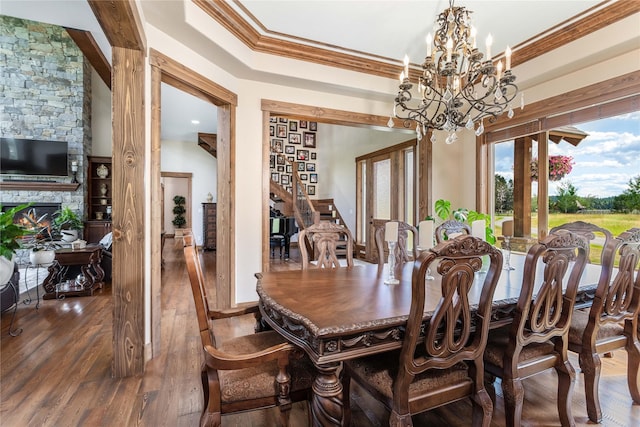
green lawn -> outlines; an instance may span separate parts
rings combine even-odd
[[[610,214],[571,214],[551,213],[549,216],[549,229],[562,224],[578,221],[582,221],[595,224],[610,231],[614,237],[631,228],[636,227],[640,227],[640,215],[636,214],[620,214],[616,213]],[[591,244],[590,259],[592,263],[599,264],[600,257],[602,250],[602,245]],[[532,237],[537,237],[537,232],[538,218],[537,213],[532,213]],[[497,236],[501,234],[501,228],[498,224],[494,231]],[[501,220],[506,216],[502,215],[496,215],[496,222]]]

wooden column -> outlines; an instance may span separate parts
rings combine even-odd
[[[538,135],[538,205],[538,239],[542,239],[547,236],[548,230],[549,208],[548,180],[549,172],[548,149],[548,132],[543,132]]]
[[[113,376],[124,377],[144,373],[144,344],[145,340],[144,315],[144,306],[145,224],[144,220],[145,200],[144,174],[145,150],[144,98],[145,94],[145,57],[143,51],[117,47],[112,48],[113,71],[112,119],[113,125],[113,163],[115,171],[113,178],[113,258],[112,289],[114,305],[113,312],[113,337],[114,347]]]
[[[430,140],[432,130],[430,130],[427,135],[418,141],[417,148],[416,162],[417,166],[415,173],[417,174],[417,181],[418,209],[418,223],[427,216],[432,214],[432,163],[432,144]]]
[[[531,137],[520,137],[515,140],[514,149],[514,237],[526,237],[530,236],[531,231],[531,189],[530,166],[532,141]]]
[[[217,206],[216,227],[220,232],[217,236],[217,244],[219,248],[216,252],[216,308],[230,308],[235,302],[235,280],[234,273],[235,257],[235,241],[231,239],[235,234],[235,213],[233,207],[232,200],[235,193],[234,167],[235,163],[234,133],[235,125],[235,104],[218,105],[218,149],[217,153],[218,157]],[[230,177],[230,179],[223,179],[219,177]]]
[[[151,251],[151,288],[150,297],[151,301],[150,308],[151,345],[151,358],[159,356],[161,352],[161,328],[162,306],[161,298],[162,288],[162,232],[164,228],[164,196],[161,184],[161,136],[158,127],[151,126],[151,166],[150,171],[151,205],[159,208],[151,209],[151,237],[150,241]],[[156,66],[151,66],[151,109],[152,123],[161,123],[161,70]]]

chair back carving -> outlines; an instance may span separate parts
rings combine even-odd
[[[299,237],[299,247],[302,258],[302,269],[307,269],[311,267],[311,256],[308,251],[305,239],[309,239],[311,246],[317,254],[317,268],[336,268],[341,267],[338,255],[338,248],[344,245],[347,265],[349,267],[353,266],[353,238],[350,232],[345,226],[326,221],[320,221],[307,227],[300,232]]]
[[[398,224],[398,239],[395,252],[395,265],[399,268],[403,263],[417,259],[416,252],[417,237],[418,235],[417,228],[403,221],[396,221]],[[377,249],[378,263],[382,268],[388,259],[388,247],[384,239],[385,230],[385,226],[388,220],[373,220],[373,224],[375,231],[375,240]],[[412,239],[412,248],[409,250],[409,238],[410,234]]]
[[[610,242],[603,251],[603,259],[607,263],[602,266],[607,271],[602,273],[590,312],[590,322],[594,325],[586,330],[591,329],[591,337],[584,337],[590,339],[595,339],[600,325],[611,322],[616,323],[625,320],[636,323],[640,312],[640,228],[633,228],[621,234]],[[618,269],[612,281],[613,267],[616,255],[618,259]]]
[[[436,242],[440,243],[448,239],[452,234],[457,233],[471,235],[471,230],[470,226],[462,222],[455,220],[446,220],[441,224],[437,226],[435,230]]]
[[[566,223],[552,228],[550,232],[552,233],[558,230],[566,230],[583,235],[590,243],[597,238],[596,234],[600,235],[605,239],[603,247],[607,245],[613,238],[611,232],[594,224],[581,221],[574,221],[576,222]],[[601,264],[604,265],[604,251],[601,257]],[[590,262],[589,258],[587,262]]]
[[[414,267],[412,281],[412,302],[400,359],[400,367],[394,389],[394,397],[407,396],[409,386],[414,376],[429,369],[443,369],[453,366],[462,361],[470,361],[476,365],[476,369],[471,371],[477,387],[483,388],[483,353],[487,338],[493,296],[502,267],[502,254],[500,250],[480,239],[470,236],[465,236],[444,242],[429,250],[421,253]],[[433,282],[424,280],[428,268],[435,269],[441,278],[441,295],[436,309],[427,325],[423,327],[425,287],[434,286]],[[469,297],[472,286],[481,286],[480,299],[475,313]],[[482,266],[482,256],[488,256],[490,263],[487,273],[476,277]],[[420,336],[424,336],[424,342],[419,344]]]
[[[532,342],[541,342],[559,337],[566,340],[579,282],[586,264],[588,249],[588,242],[583,236],[564,230],[557,230],[541,242],[531,247],[527,254],[525,261],[522,286],[511,331],[512,338],[509,343],[507,354],[514,354],[511,360],[517,360],[522,347]],[[539,286],[535,285],[540,266],[542,282]]]

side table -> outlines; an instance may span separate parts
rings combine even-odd
[[[60,299],[70,296],[92,296],[94,290],[103,286],[104,272],[100,265],[102,257],[102,247],[98,245],[90,245],[82,249],[68,249],[68,248],[56,250],[55,259],[48,270],[49,274],[42,284],[45,292],[43,299]],[[81,274],[76,278],[71,278],[67,277],[67,273],[70,266],[80,266]]]

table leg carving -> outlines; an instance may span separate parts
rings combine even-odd
[[[318,372],[313,387],[313,395],[311,404],[312,422],[312,426],[344,426],[343,387],[338,377],[337,372],[340,367],[340,362],[334,364],[317,366]]]
[[[43,282],[43,288],[46,294],[51,294],[55,293],[56,284],[61,280],[60,275],[60,264],[55,260],[48,268],[49,273]]]

